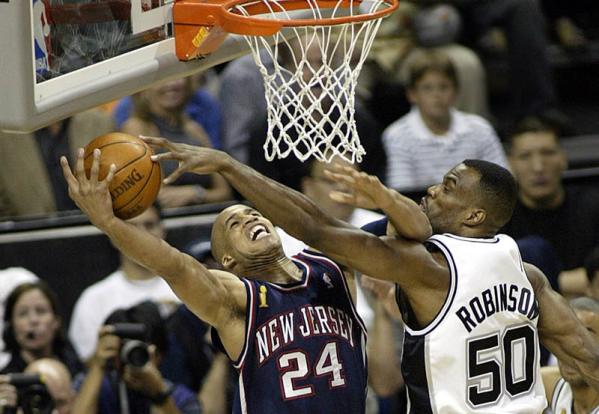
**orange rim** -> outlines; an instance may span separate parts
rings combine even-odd
[[[382,4],[389,6],[374,12],[349,16],[321,18],[285,19],[266,19],[255,16],[262,14],[272,13],[272,9],[266,6],[264,1],[258,0],[233,0],[222,3],[220,24],[228,32],[253,35],[272,35],[284,27],[327,26],[361,22],[378,19],[388,15],[397,9],[399,0],[383,0]],[[357,9],[364,0],[342,0],[341,4],[335,0],[278,0],[276,6],[283,6],[281,12],[285,11],[308,10],[310,1],[317,8],[331,9],[336,7],[341,8],[348,8],[353,2],[353,7]],[[241,15],[233,10],[237,6],[243,6],[250,16]]]

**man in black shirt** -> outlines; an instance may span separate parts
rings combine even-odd
[[[567,167],[567,161],[564,153],[560,147],[557,134],[548,126],[537,120],[531,119],[521,124],[511,138],[511,145],[508,153],[511,168],[519,184],[519,198],[511,221],[504,227],[503,232],[518,240],[530,236],[539,236],[546,240],[554,251],[557,258],[561,262],[560,287],[566,293],[585,293],[586,279],[583,267],[585,258],[599,243],[599,191],[588,187],[584,188],[571,186],[565,187],[560,176]],[[545,260],[554,260],[545,254]],[[547,263],[537,263],[541,268]]]

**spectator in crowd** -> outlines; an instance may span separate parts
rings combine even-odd
[[[136,96],[132,115],[123,125],[122,131],[134,135],[165,136],[176,142],[211,147],[209,139],[203,127],[187,115],[185,109],[194,93],[192,79],[188,77],[165,82],[150,88]],[[225,180],[220,175],[215,174],[204,177],[184,176],[171,185],[162,187],[159,193],[158,198],[163,207],[167,208],[223,201],[231,198],[231,191]],[[176,169],[177,163],[171,163],[162,166],[165,177]]]
[[[587,257],[585,260],[585,271],[588,281],[588,288],[587,295],[595,299],[599,300],[599,247],[593,250]]]
[[[71,375],[65,365],[61,362],[55,359],[49,358],[41,358],[30,363],[25,370],[25,374],[36,374],[40,376],[52,401],[53,414],[71,414],[72,410],[72,406],[75,394],[72,388]],[[13,410],[25,403],[19,400],[17,389],[14,385],[8,384],[6,376],[0,376],[0,409]],[[25,411],[26,413],[32,411]]]
[[[593,188],[564,185],[561,175],[567,167],[566,155],[561,148],[556,131],[547,124],[534,117],[520,122],[510,139],[509,158],[511,168],[519,184],[519,198],[511,220],[502,231],[517,240],[529,236],[539,236],[549,243],[561,263],[561,273],[559,277],[559,287],[564,295],[586,294],[587,281],[583,268],[585,258],[595,247],[599,246],[599,192]],[[545,255],[547,260],[553,259]],[[543,262],[538,265],[543,268]]]
[[[288,47],[279,50],[278,63],[292,73],[301,72],[306,85],[310,84],[310,94],[312,98],[301,100],[301,108],[289,108],[288,114],[296,111],[309,114],[301,120],[307,124],[324,125],[323,130],[334,135],[333,130],[339,124],[343,125],[341,112],[335,103],[331,93],[319,82],[312,82],[314,74],[321,72],[323,65],[322,51],[317,42],[311,39],[303,41],[305,49],[300,53],[299,41],[291,41]],[[307,173],[306,164],[291,155],[285,158],[266,161],[264,153],[264,144],[268,125],[266,113],[251,133],[247,150],[249,154],[249,165],[264,174],[276,180],[297,190],[301,190],[301,180]],[[355,102],[355,109],[354,118],[360,141],[366,152],[360,164],[360,168],[382,178],[385,173],[385,154],[380,141],[380,126],[358,97]],[[301,138],[299,130],[304,125],[294,119],[292,125],[287,132],[292,139],[297,140]],[[300,67],[293,56],[298,54],[305,55],[305,64]],[[278,147],[285,149],[287,144],[282,139]],[[300,151],[306,145],[298,145]],[[318,102],[312,106],[312,101]]]
[[[39,374],[42,378],[47,388],[49,393],[52,398],[56,414],[70,414],[72,411],[72,407],[75,396],[75,393],[72,387],[72,377],[65,365],[59,361],[54,359],[45,358],[34,361],[26,367],[25,373],[34,374]]]
[[[551,73],[547,53],[547,41],[543,16],[538,0],[479,0],[475,1],[449,0],[448,3],[454,4],[460,9],[464,18],[465,39],[479,39],[491,29],[497,27],[502,28],[507,39],[508,61],[510,73],[510,90],[513,96],[514,119],[518,120],[531,115],[542,115],[566,126],[568,121],[562,113],[556,109],[556,93],[551,77]],[[429,0],[418,0],[423,2]]]
[[[171,314],[180,302],[164,280],[125,256],[120,255],[120,268],[105,278],[85,289],[77,301],[74,308],[69,329],[69,337],[83,361],[88,360],[94,353],[99,330],[107,317],[116,309],[129,307],[146,300],[152,300],[162,305],[164,314]],[[139,216],[133,218],[129,222],[161,238],[165,237],[165,231],[161,222],[159,206],[155,204]]]
[[[55,358],[64,363],[72,374],[79,372],[82,367],[77,355],[64,335],[62,327],[62,319],[59,313],[59,303],[56,295],[45,282],[41,281],[24,283],[14,289],[6,301],[3,338],[7,351],[11,353],[11,360],[1,373],[23,372],[29,363],[42,358]]]
[[[80,388],[73,407],[76,413],[87,413],[110,414],[123,411],[125,404],[131,414],[140,414],[150,412],[162,414],[199,414],[201,410],[196,395],[186,387],[180,384],[175,384],[165,379],[158,369],[161,357],[167,352],[167,331],[157,306],[152,302],[146,301],[128,309],[118,309],[108,317],[98,333],[99,337],[94,355],[90,360],[87,373],[84,378],[76,378],[76,388]],[[115,334],[114,327],[116,323],[134,323],[143,324],[146,330],[146,342],[150,357],[142,367],[136,367],[120,356],[124,340]],[[124,392],[121,384],[125,385]]]
[[[94,109],[77,114],[68,119],[56,122],[46,127],[29,134],[20,134],[0,132],[0,218],[14,216],[53,213],[57,211],[77,209],[68,196],[66,183],[60,172],[59,156],[66,154],[74,160],[77,149],[84,146],[95,137],[114,130],[114,125],[110,115],[98,109]]]
[[[589,40],[585,32],[588,29],[597,29],[597,23],[599,20],[599,13],[595,3],[591,0],[572,0],[567,2],[556,0],[542,0],[541,3],[543,10],[550,23],[551,33],[556,41],[561,45],[567,48],[578,48],[586,46]]]
[[[547,399],[552,413],[558,414],[567,413],[595,413],[599,411],[599,392],[585,381],[576,369],[558,360],[558,366],[544,367],[541,371]],[[570,303],[578,318],[595,337],[599,340],[599,303],[596,299],[585,297],[579,297]]]
[[[223,150],[244,163],[249,163],[249,152],[250,132],[260,127],[266,116],[266,104],[263,79],[251,55],[247,55],[229,62],[221,74],[221,84],[219,94],[219,101],[222,108],[227,108],[222,113],[221,136]],[[267,67],[272,68],[273,62],[263,50],[260,57]]]
[[[490,124],[479,116],[462,112],[454,108],[455,98],[459,86],[454,66],[445,54],[429,50],[411,64],[407,95],[413,106],[411,112],[390,125],[383,133],[383,142],[387,155],[387,186],[404,191],[424,190],[428,186],[441,181],[446,171],[464,159],[475,158],[493,162],[503,166],[508,165],[498,137]]]
[[[221,124],[221,112],[219,102],[207,89],[204,84],[204,71],[199,76],[191,78],[194,91],[185,108],[185,112],[189,118],[202,126],[208,136],[213,147],[219,149],[221,148],[220,134]],[[115,120],[117,129],[121,129],[130,116],[134,108],[134,97],[128,96],[119,101],[113,109],[113,116]]]
[[[1,270],[0,271],[0,279],[2,282],[0,285],[0,332],[4,332],[4,312],[6,300],[9,295],[14,289],[14,288],[23,283],[36,281],[38,278],[33,272],[21,267],[11,267]],[[10,360],[10,353],[5,352],[5,345],[1,337],[0,339],[0,369],[4,368]]]
[[[299,190],[301,177],[305,175],[305,165],[292,156],[282,159],[276,159],[270,162],[265,160],[263,147],[268,126],[264,85],[264,81],[251,55],[230,62],[222,74],[220,94],[219,98],[222,106],[229,109],[223,113],[223,149],[235,158],[250,165],[266,175],[291,187]],[[385,155],[380,140],[380,127],[378,122],[358,96],[356,98],[354,115],[359,138],[366,152],[360,166],[363,170],[383,178],[385,173]],[[322,57],[318,42],[312,42],[305,52],[306,60],[315,72],[322,66]],[[296,71],[295,62],[291,59],[289,49],[280,48],[278,57],[281,65],[287,65],[292,73]],[[320,104],[320,108],[334,123],[339,111],[325,107],[331,101],[323,99]],[[270,74],[274,66],[271,58],[266,52],[262,52],[261,59]],[[313,93],[318,96],[318,85],[315,83]],[[291,42],[291,48],[295,48],[297,44]],[[313,115],[318,116],[317,111],[312,111]]]
[[[460,110],[485,117],[489,116],[487,97],[486,76],[483,66],[478,56],[470,49],[457,43],[461,28],[461,18],[457,10],[449,4],[420,5],[418,1],[401,1],[397,11],[383,21],[361,74],[358,93],[364,98],[372,112],[381,123],[385,127],[409,111],[409,103],[405,98],[405,88],[409,81],[409,68],[414,60],[431,50],[444,52],[454,65],[460,88],[457,92],[455,106]]]

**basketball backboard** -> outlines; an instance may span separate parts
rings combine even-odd
[[[247,43],[242,36],[229,35],[218,49],[208,56],[188,62],[180,62],[176,56],[172,25],[172,12],[173,0],[0,0],[0,90],[4,97],[0,104],[0,131],[29,132],[78,112],[139,91],[163,80],[189,75],[237,57],[249,51]]]

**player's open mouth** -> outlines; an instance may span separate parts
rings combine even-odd
[[[250,238],[253,242],[254,241],[261,239],[268,236],[270,234],[264,225],[260,224],[259,224],[255,226],[250,230]]]

